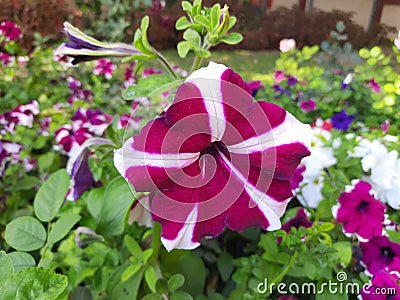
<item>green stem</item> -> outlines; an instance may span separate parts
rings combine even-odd
[[[200,57],[196,55],[196,56],[193,62],[190,72],[191,73],[198,69],[201,63],[202,59],[201,57],[200,59]]]
[[[178,77],[174,70],[172,68],[170,64],[166,58],[159,52],[157,50],[153,49],[155,55],[157,55],[159,61],[167,71],[175,80],[179,78]]]
[[[153,251],[152,256],[149,261],[153,264],[156,260],[157,261],[160,249],[161,239],[161,224],[157,222],[154,222],[153,231],[152,243],[152,247]]]
[[[270,286],[274,285],[275,286],[280,283],[293,266],[297,259],[299,255],[299,252],[296,250],[290,260],[286,266],[281,272],[281,273],[276,276],[272,281],[270,285]]]

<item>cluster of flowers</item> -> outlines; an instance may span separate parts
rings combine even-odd
[[[9,21],[4,21],[0,23],[0,44],[1,48],[5,48],[4,47],[7,43],[12,42],[22,37],[22,33],[19,26],[13,22]],[[15,61],[15,56],[9,53],[5,50],[0,50],[0,61],[4,67],[6,66],[13,65]]]
[[[67,101],[71,106],[75,101],[80,100],[82,100],[91,103],[93,99],[93,94],[90,90],[81,88],[83,87],[80,81],[74,77],[70,75],[66,78],[68,86],[71,95],[69,97]]]
[[[21,164],[26,172],[31,171],[36,165],[36,160],[26,157],[22,158],[20,153],[23,148],[21,144],[0,139],[0,177],[4,176],[4,174],[8,164]]]

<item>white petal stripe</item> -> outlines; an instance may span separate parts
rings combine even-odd
[[[197,220],[198,210],[197,203],[189,214],[183,226],[179,232],[176,238],[172,240],[164,239],[166,238],[161,237],[161,240],[168,252],[174,249],[193,249],[199,246],[200,243],[192,241]]]
[[[183,168],[195,162],[199,157],[200,153],[171,153],[165,154],[149,153],[136,150],[132,148],[133,138],[132,137],[126,141],[122,148],[118,149],[114,151],[114,164],[121,175],[125,177],[126,171],[129,167],[142,166],[151,166],[163,168]]]
[[[221,64],[217,64],[213,62],[210,62],[208,68],[202,68],[191,74],[185,81],[195,85],[199,90],[203,98],[204,104],[209,116],[209,121],[212,137],[212,142],[221,140],[226,128],[226,123],[221,88],[221,76],[228,68]]]
[[[268,221],[269,223],[268,230],[276,230],[282,227],[281,226],[280,217],[284,214],[287,205],[290,199],[283,201],[276,201],[264,193],[260,191],[247,180],[243,175],[229,160],[223,153],[219,152],[219,154],[222,158],[227,167],[229,168],[232,173],[243,185],[246,192],[250,197],[254,205],[249,204],[249,207],[258,206],[258,207]]]
[[[310,125],[299,122],[294,116],[287,112],[285,119],[280,125],[265,133],[248,139],[235,145],[227,146],[228,152],[239,154],[249,154],[264,151],[270,148],[281,145],[294,143],[298,142],[304,144],[307,148],[311,148],[311,142],[312,130]]]

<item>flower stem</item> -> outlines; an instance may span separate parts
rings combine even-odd
[[[280,283],[293,266],[297,259],[299,255],[299,251],[296,250],[290,260],[286,266],[281,272],[281,273],[276,276],[272,281],[270,285],[270,286],[274,285],[275,286]]]
[[[161,53],[154,49],[154,54],[157,55],[159,61],[167,71],[175,80],[179,78],[178,77],[174,70],[172,68],[169,62],[168,61]]]
[[[157,222],[154,222],[153,231],[152,243],[152,247],[153,251],[152,256],[150,259],[150,262],[154,262],[157,260],[160,249],[161,239],[161,224]]]

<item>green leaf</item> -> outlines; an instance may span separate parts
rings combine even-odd
[[[363,48],[359,50],[359,54],[361,58],[366,59],[370,57],[370,53],[368,49],[364,48]]]
[[[204,27],[209,31],[211,30],[211,23],[209,19],[205,16],[201,15],[198,15],[194,17],[194,21],[199,24],[200,24]]]
[[[142,298],[141,300],[161,300],[163,299],[161,295],[160,297],[160,295],[156,293],[151,293],[153,294],[149,294]]]
[[[142,265],[140,264],[130,264],[125,270],[122,274],[121,277],[122,282],[124,282],[128,280],[138,272],[142,267]]]
[[[145,280],[150,290],[155,293],[156,291],[156,287],[155,287],[157,279],[157,277],[155,269],[150,265],[146,268],[145,273]]]
[[[202,58],[209,58],[211,55],[210,51],[205,50],[200,48],[201,49],[196,49],[194,50],[196,55]]]
[[[175,28],[178,30],[183,30],[187,29],[190,25],[191,24],[187,19],[185,16],[181,16],[183,17],[180,17],[177,21],[175,25]]]
[[[71,229],[81,218],[79,215],[75,214],[67,214],[69,215],[65,215],[61,216],[59,220],[53,224],[52,224],[50,232],[49,231],[48,242],[49,244],[53,244],[59,241],[67,235]]]
[[[183,35],[183,38],[195,46],[201,47],[201,37],[198,32],[190,28],[186,30]]]
[[[23,252],[16,251],[8,253],[8,255],[11,259],[14,267],[14,272],[18,272],[25,269],[34,267],[36,264],[35,259],[29,253]]]
[[[222,252],[217,261],[217,267],[223,281],[227,281],[229,278],[233,270],[233,257],[227,252]]]
[[[32,251],[40,248],[44,246],[46,239],[46,231],[42,224],[36,219],[32,217],[28,216],[24,216],[18,218],[7,224],[5,232],[5,240],[9,245],[17,250],[24,251]]]
[[[217,2],[212,8],[210,14],[211,21],[211,25],[213,30],[216,29],[219,24],[220,10],[221,8],[219,4]]]
[[[229,23],[228,30],[229,30],[236,24],[237,20],[238,19],[234,16],[230,16],[229,19]]]
[[[143,253],[143,251],[137,241],[128,235],[125,235],[124,237],[124,241],[130,253],[139,260],[142,259]]]
[[[377,58],[382,52],[380,47],[379,46],[375,46],[371,48],[370,53],[371,57]]]
[[[161,295],[162,294],[168,292],[168,281],[164,278],[159,278],[156,282],[156,292]]]
[[[184,276],[180,274],[174,274],[168,281],[168,290],[173,293],[174,292],[178,289],[184,284],[185,280]]]
[[[162,88],[166,85],[174,81],[169,75],[165,74],[153,74],[141,79],[135,86],[129,86],[123,93],[123,98],[126,100],[131,100],[136,99],[142,97],[147,97],[151,95],[155,95],[164,92]]]
[[[141,283],[143,275],[143,269],[137,272],[131,277],[126,281],[121,281],[121,277],[124,272],[127,269],[128,265],[124,265],[119,267],[114,271],[110,277],[110,280],[107,289],[106,288],[107,296],[111,299],[137,299],[137,295],[140,283]]]
[[[350,242],[344,241],[340,241],[342,242],[337,242],[332,245],[338,252],[338,256],[340,260],[344,267],[346,267],[350,264],[352,257],[352,247]]]
[[[177,46],[178,53],[181,58],[185,58],[190,50],[195,48],[193,46],[192,44],[186,41],[181,41],[183,42],[179,42]]]
[[[14,268],[12,260],[6,253],[5,251],[0,251],[0,285],[10,277],[11,277],[14,272]]]
[[[188,293],[179,291],[179,292],[176,293],[171,295],[170,298],[170,300],[193,300],[193,297],[189,294]]]
[[[186,1],[182,1],[181,6],[182,4],[182,9],[190,15],[191,15],[192,8],[192,4],[190,2]]]
[[[104,197],[102,208],[98,219],[98,223],[96,231],[104,236],[111,236],[121,234],[124,229],[127,215],[134,200],[134,195],[130,187],[123,177],[117,177],[108,184]]]
[[[332,230],[333,228],[334,230],[335,225],[329,222],[326,222],[322,224],[318,227],[318,231],[321,232],[327,232]]]
[[[14,191],[25,190],[30,190],[34,188],[35,186],[39,186],[41,182],[40,181],[37,177],[31,176],[26,176],[21,180],[19,180],[16,184],[12,186],[12,190]]]
[[[101,207],[104,197],[105,192],[105,188],[102,187],[100,188],[91,189],[85,198],[85,202],[88,210],[94,219],[98,219],[101,212]]]
[[[37,193],[34,200],[34,209],[35,213],[39,220],[44,222],[48,222],[52,220],[57,214],[65,198],[67,192],[69,188],[70,177],[65,169],[61,169],[56,172],[52,174],[40,188]]]
[[[3,300],[9,299],[20,300],[32,299],[39,300],[49,300],[56,299],[66,288],[68,284],[67,276],[57,274],[49,269],[39,268],[29,268],[16,273],[0,287],[1,292],[0,299]]]
[[[243,40],[243,36],[241,34],[237,33],[232,33],[227,36],[223,36],[225,37],[221,38],[221,41],[227,44],[234,45],[239,43]]]

